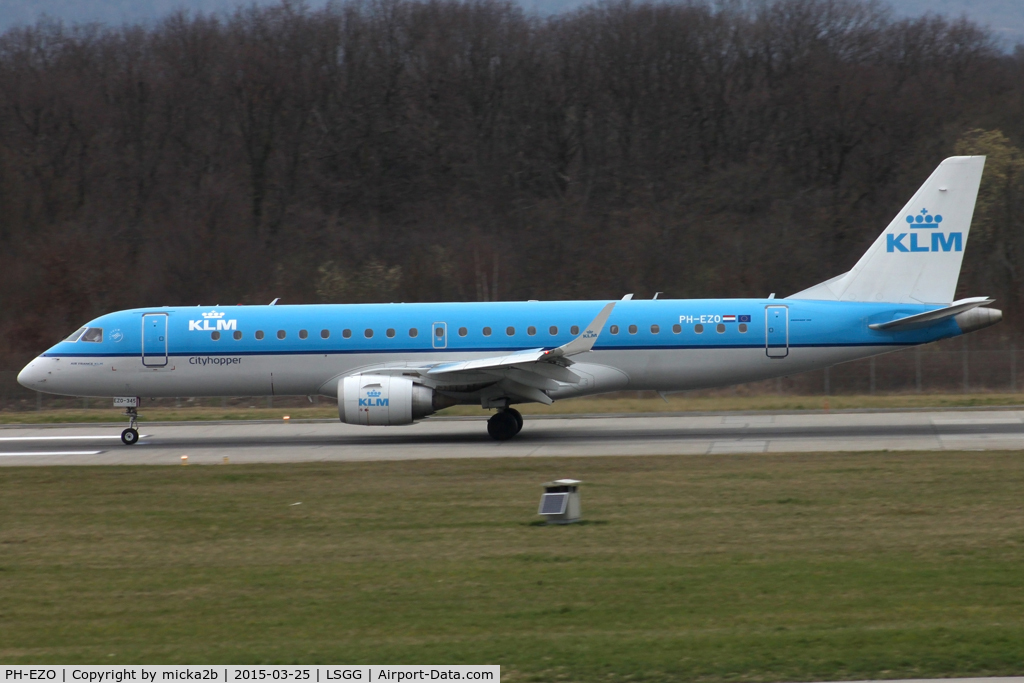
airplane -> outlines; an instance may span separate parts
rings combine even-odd
[[[969,333],[1000,322],[1002,315],[985,296],[953,300],[985,161],[982,155],[944,159],[850,271],[783,299],[672,299],[587,301],[291,305],[146,307],[110,313],[91,321],[29,363],[17,377],[23,387],[53,394],[113,398],[130,421],[121,438],[126,446],[138,442],[138,408],[143,398],[186,396],[241,396],[322,395],[337,398],[340,421],[360,425],[408,425],[451,405],[470,404],[496,410],[486,424],[489,435],[500,442],[516,436],[524,422],[514,406],[624,390],[676,391],[724,386],[795,374]]]

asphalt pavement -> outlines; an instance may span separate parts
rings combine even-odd
[[[198,423],[142,423],[140,444],[124,447],[119,437],[123,425],[6,426],[0,430],[0,466],[33,465],[69,465],[180,464],[182,455],[191,463],[258,462],[350,461],[498,457],[755,454],[792,452],[905,450],[918,451],[1024,450],[1024,410],[908,411],[834,413],[564,416],[526,419],[522,432],[509,442],[495,442],[488,437],[484,420],[476,418],[434,418],[404,427],[360,427],[333,421],[297,421]]]

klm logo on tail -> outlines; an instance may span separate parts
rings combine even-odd
[[[963,234],[959,232],[953,232],[945,233],[936,231],[930,233],[930,240],[926,237],[922,238],[926,233],[890,233],[886,235],[886,252],[961,252],[963,248]],[[924,207],[917,216],[906,215],[906,221],[910,230],[926,229],[935,230],[939,229],[943,220],[941,215],[931,215]]]

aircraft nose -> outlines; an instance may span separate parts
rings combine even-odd
[[[17,378],[18,383],[26,388],[34,390],[40,390],[42,384],[45,382],[47,373],[41,367],[42,363],[40,358],[37,357],[22,369]]]

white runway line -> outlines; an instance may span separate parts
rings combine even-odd
[[[932,424],[939,426],[970,425],[991,425],[1014,424],[1021,424],[1021,419],[1017,417],[974,418],[932,418]]]
[[[78,455],[96,455],[105,452],[101,450],[97,450],[95,451],[62,451],[42,452],[38,451],[32,452],[0,452],[0,457],[23,456],[55,456]]]
[[[120,440],[120,435],[77,435],[73,436],[43,436],[21,437],[0,437],[0,442],[9,441],[36,441],[59,440],[99,440],[103,439]],[[146,438],[150,435],[140,435],[139,439]]]

